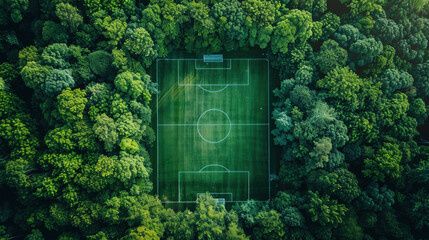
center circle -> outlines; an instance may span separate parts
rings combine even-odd
[[[229,85],[228,83],[227,85],[221,86],[206,86],[198,85],[200,89],[201,89],[206,92],[213,93],[217,93],[222,91],[226,89]]]
[[[197,124],[197,131],[200,137],[205,141],[209,143],[219,143],[225,140],[229,135],[230,134],[232,125],[231,124],[231,120],[227,114],[223,111],[218,109],[209,109],[202,113],[198,119]],[[206,124],[204,123],[200,123],[204,116],[208,117],[206,116],[210,115],[215,122]],[[226,136],[216,136],[219,132],[219,127],[221,130],[224,126],[229,126],[229,128],[226,132],[225,130]],[[225,119],[226,116],[227,122],[226,124],[222,123],[215,123]],[[209,127],[210,131],[207,131],[207,129],[204,129],[203,134],[201,129],[204,125],[204,127]],[[223,119],[219,119],[221,115]],[[207,136],[207,135],[211,135],[210,134],[215,136]],[[215,113],[219,113],[222,115],[217,114]],[[205,135],[206,134],[206,136],[202,136]]]

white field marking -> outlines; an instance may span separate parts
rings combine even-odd
[[[247,85],[251,84],[250,83],[250,71],[249,64],[250,60],[247,60]]]
[[[183,174],[202,174],[219,173],[247,173],[248,177],[248,199],[245,201],[236,201],[239,202],[245,202],[249,200],[250,200],[250,172],[248,171],[208,171],[202,171],[202,173],[200,169],[200,171],[178,171],[178,201],[179,203],[182,202],[184,203],[184,201],[181,201],[180,194],[180,186],[181,184],[180,179],[180,175]],[[190,202],[192,202],[191,200]],[[193,202],[195,202],[194,200]],[[233,202],[232,200],[231,202]]]
[[[232,68],[232,63],[231,59],[228,59],[227,61],[229,60],[229,67],[225,68],[211,68],[197,67],[197,61],[198,61],[200,60],[195,60],[195,70],[231,70]],[[203,61],[202,59],[201,61]]]
[[[201,172],[205,169],[209,167],[220,167],[224,169],[228,172],[230,172],[230,170],[224,166],[219,164],[211,164],[207,165],[200,169],[199,172]]]
[[[156,105],[157,117],[156,115],[157,121],[157,137],[156,135],[157,141],[157,194],[159,197],[159,143],[158,139],[159,134],[158,127],[159,126],[158,121],[159,116],[158,111],[158,99],[159,91],[158,74],[158,64],[159,60],[157,60],[156,63],[156,80],[157,86],[156,101]]]
[[[156,81],[158,85],[157,100],[157,161],[157,193],[159,197],[159,149],[158,126],[194,126],[197,124],[158,124],[159,119],[158,108],[159,110],[158,104],[159,92],[158,69],[158,62],[163,60],[166,61],[177,60],[175,61],[196,60],[201,60],[199,59],[156,59]],[[236,126],[245,125],[268,125],[268,178],[269,196],[269,200],[252,200],[258,202],[268,202],[271,198],[271,186],[269,181],[270,169],[270,121],[266,124],[262,123],[262,124],[258,123],[254,124],[250,123],[251,124],[230,124],[233,125],[238,125]],[[247,58],[245,59],[223,59],[226,60],[263,60],[267,61],[267,80],[268,90],[267,88],[268,96],[268,119],[270,119],[270,114],[269,110],[270,108],[269,104],[270,96],[269,81],[270,77],[269,72],[269,60],[265,58]],[[172,204],[181,203],[194,203],[197,201],[180,201],[180,181],[179,184],[179,201],[160,201],[163,203],[174,203]],[[246,86],[250,84],[250,78],[249,74],[250,70],[248,67],[248,84],[237,84],[231,86]],[[248,180],[248,196],[249,200],[250,192],[250,173],[249,171]],[[231,203],[238,203],[247,202],[248,200],[244,201],[224,201]],[[180,87],[179,80],[179,62],[178,65],[178,84]],[[197,84],[195,85],[201,87],[201,84]],[[211,86],[217,86],[215,85],[208,85]],[[225,86],[220,84],[219,86]],[[180,171],[179,174],[180,177]]]
[[[207,192],[208,193],[213,196],[214,195],[230,195],[231,197],[231,201],[233,201],[233,193],[221,193]],[[197,197],[198,199],[199,195],[203,195],[206,193],[197,193]]]
[[[227,114],[223,111],[219,109],[214,108],[212,109],[207,110],[201,114],[197,121],[197,131],[200,137],[205,141],[209,143],[213,143],[214,144],[222,142],[228,137],[231,131],[232,126],[231,125],[231,120]],[[199,128],[200,124],[199,125],[200,120],[204,114],[205,115],[205,114],[210,111],[217,111],[222,113],[228,118],[229,124],[229,128],[228,132],[226,136],[220,140],[216,141],[211,141],[203,137],[200,132]]]
[[[203,86],[226,86],[224,85],[231,86],[248,86],[250,82],[250,76],[249,60],[268,60],[266,59],[223,59],[225,60],[229,60],[232,66],[232,60],[247,60],[247,71],[246,69],[247,75],[247,84],[182,84],[180,83],[179,68],[179,61],[177,61],[178,74],[178,78],[177,83],[178,81],[178,86],[197,86],[201,88]],[[162,60],[180,60],[184,61],[189,60],[194,60],[196,65],[196,61],[202,59],[159,59]],[[203,69],[198,69],[201,70],[209,69],[207,68],[201,68]]]
[[[218,125],[223,126],[230,126],[228,125],[235,126],[267,126],[270,124],[268,123],[250,123],[236,124],[230,123],[232,124],[158,124],[158,126],[198,126],[196,125],[203,126],[216,126]]]
[[[226,89],[229,85],[228,83],[226,86],[225,84],[225,87],[219,90],[214,91],[205,89],[205,88],[200,85],[198,85],[201,89],[207,92],[212,93],[217,93],[222,91]]]

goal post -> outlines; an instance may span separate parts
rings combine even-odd
[[[223,62],[223,55],[221,54],[215,54],[213,55],[204,55],[203,58],[204,62]]]

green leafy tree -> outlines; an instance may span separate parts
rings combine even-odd
[[[31,61],[27,63],[27,65],[23,67],[20,73],[21,75],[25,85],[33,89],[38,88],[45,82],[47,77],[49,76],[52,69],[51,67],[47,66],[40,65],[39,63]]]
[[[323,31],[322,33],[323,23],[320,21],[314,21],[313,23],[312,32],[311,41],[317,41],[321,39],[322,37]]]
[[[263,203],[254,201],[255,200],[250,200],[241,204],[237,204],[233,206],[233,210],[234,209],[238,216],[244,224],[244,226],[248,228],[252,228],[257,222],[256,221],[256,217],[258,214],[258,212],[262,211],[267,210],[267,206]]]
[[[370,143],[379,137],[380,130],[377,127],[377,117],[375,113],[368,111],[357,114],[352,113],[350,119],[348,126],[348,131],[350,139],[349,141],[350,143],[359,142],[365,142]]]
[[[69,48],[66,44],[62,43],[55,43],[46,47],[43,52],[41,58],[43,63],[51,66],[55,68],[69,68],[70,66],[69,59],[71,55],[70,49]]]
[[[399,178],[402,171],[400,164],[402,158],[402,154],[400,150],[398,145],[390,143],[384,143],[382,148],[379,149],[375,154],[373,159],[364,159],[365,169],[361,171],[365,176],[370,178],[384,182],[386,178],[396,179]]]
[[[399,27],[392,19],[380,18],[375,21],[374,26],[372,33],[375,35],[376,39],[381,41],[386,44],[391,44],[391,43],[399,38],[401,34]]]
[[[339,229],[334,232],[337,237],[341,239],[360,240],[364,239],[364,232],[362,226],[359,224],[357,216],[354,210],[352,209],[351,209],[346,216],[346,217],[341,225],[340,224],[338,228]]]
[[[76,182],[78,183],[84,188],[91,192],[100,192],[107,188],[115,182],[116,164],[115,159],[102,155],[100,155],[94,164],[87,164],[82,167],[81,171],[76,175]]]
[[[324,41],[322,45],[319,52],[316,55],[316,64],[319,68],[322,73],[326,74],[332,70],[337,67],[344,67],[346,64],[348,58],[348,54],[346,50],[340,47],[338,43],[333,40],[329,39],[330,40]]]
[[[6,89],[7,88],[7,84],[6,86],[5,83],[3,79],[3,78],[0,77],[0,91],[2,91]]]
[[[126,71],[121,73],[117,75],[114,81],[115,83],[115,87],[121,92],[122,92],[132,99],[137,99],[141,97],[143,98],[146,105],[150,102],[151,96],[147,88],[145,88],[145,85],[140,75],[130,72]],[[147,75],[143,76],[146,77],[150,77]]]
[[[294,76],[296,83],[303,85],[309,85],[313,83],[318,77],[317,72],[316,74],[316,69],[314,65],[302,65],[296,72]]]
[[[285,235],[284,226],[280,218],[280,214],[274,210],[268,211],[260,211],[257,215],[255,219],[256,225],[253,229],[252,236],[258,239],[283,239],[284,235]]]
[[[266,48],[271,39],[271,34],[273,33],[275,20],[279,15],[279,5],[273,2],[262,0],[247,0],[242,2],[243,8],[247,16],[246,19],[246,26],[248,30],[249,40],[250,45],[253,46],[257,45],[262,48]]]
[[[322,35],[321,39],[324,40],[326,40],[330,38],[337,30],[340,26],[340,17],[331,12],[327,12],[326,14],[322,16],[320,21],[322,22]]]
[[[117,161],[115,161],[116,167],[115,166],[116,172],[115,177],[120,181],[125,184],[130,186],[135,183],[136,179],[142,179],[146,181],[143,181],[146,185],[141,186],[145,192],[149,192],[152,186],[149,181],[149,173],[145,166],[145,160],[142,156],[136,155],[131,154],[124,151],[120,151]]]
[[[109,111],[110,114],[115,120],[119,118],[123,115],[131,114],[130,113],[129,108],[127,102],[117,93],[116,93],[111,96],[111,101]]]
[[[381,12],[382,10],[382,5],[384,2],[384,0],[341,0],[339,1],[345,4],[350,8],[350,11],[354,17],[360,14],[364,14],[368,15],[374,12]]]
[[[196,231],[198,235],[198,239],[212,239],[228,237],[227,239],[247,239],[242,230],[238,226],[238,218],[234,212],[228,213],[224,206],[216,204],[218,200],[214,199],[207,193],[199,195],[196,202],[195,219]],[[229,219],[233,221],[227,220]]]
[[[119,144],[120,149],[131,154],[133,154],[137,152],[139,148],[139,146],[137,142],[133,139],[129,138],[122,138]]]
[[[282,112],[278,110],[274,110],[273,113],[273,118],[275,121],[276,129],[272,130],[272,134],[275,136],[274,141],[275,144],[284,146],[288,144],[286,143],[293,140],[293,135],[291,135],[291,130],[293,129],[293,125],[292,120],[290,116],[288,116],[286,112]]]
[[[223,36],[222,36],[225,48],[227,51],[237,49],[245,44],[248,36],[248,33],[245,27],[246,16],[242,6],[242,2],[235,0],[223,0],[225,1],[218,2],[214,4],[212,10],[214,17],[217,21],[219,31],[224,32]]]
[[[367,38],[362,40],[358,40],[350,46],[350,50],[353,54],[352,59],[356,62],[357,66],[363,66],[367,64],[372,62],[375,57],[382,53],[383,49],[383,45],[380,41],[376,41],[374,38]]]
[[[69,29],[71,30],[69,31],[76,31],[83,23],[83,18],[79,13],[77,8],[73,6],[68,3],[60,3],[56,5],[55,15],[60,19],[62,25]]]
[[[381,186],[377,183],[372,183],[367,186],[360,196],[356,200],[355,206],[356,205],[358,209],[362,210],[366,210],[373,211],[377,212],[385,210],[391,207],[395,202],[395,194],[392,190],[388,189],[385,185]]]
[[[136,8],[135,3],[133,0],[85,0],[83,1],[83,5],[87,8],[90,13],[93,13],[98,11],[103,10],[111,12],[117,12],[117,11],[122,9],[128,11],[130,11]]]
[[[42,85],[41,83],[41,88],[46,95],[50,96],[54,96],[58,94],[63,90],[67,88],[71,88],[74,87],[75,83],[70,70],[65,70],[53,69],[47,77],[44,83]]]
[[[372,16],[359,16],[353,24],[360,32],[366,35],[369,35],[374,27],[375,22]]]
[[[72,128],[73,128],[73,138],[76,143],[77,148],[81,151],[88,152],[96,152],[100,150],[99,142],[96,141],[96,136],[92,129],[92,125],[86,121],[85,120],[82,120],[75,122]]]
[[[298,69],[307,63],[308,57],[313,54],[313,50],[311,46],[308,42],[297,42],[290,45],[289,50],[286,54],[278,53],[274,55],[270,55],[271,60],[270,64],[274,67],[278,68],[280,72],[278,77],[281,79],[288,79],[293,77]]]
[[[41,187],[38,193],[36,190],[36,194],[42,197],[54,197],[59,189],[60,183],[64,183],[65,184],[73,182],[81,166],[83,161],[82,156],[75,153],[59,154],[54,153],[52,154],[48,153],[43,155],[38,159],[38,163],[44,171],[45,170],[50,171],[51,176],[46,176],[40,177],[41,181],[39,184],[42,184],[42,189]]]
[[[57,96],[58,104],[58,110],[61,117],[64,121],[69,122],[73,122],[79,120],[83,118],[84,111],[86,104],[88,101],[85,96],[86,96],[86,91],[79,89],[71,90],[70,88],[66,88],[62,93]]]
[[[16,79],[19,75],[19,72],[17,66],[9,63],[8,62],[4,62],[0,64],[0,77],[2,77],[5,82],[6,83],[10,83]]]
[[[274,54],[278,52],[285,53],[288,51],[288,44],[294,42],[298,40],[303,42],[308,40],[312,35],[312,31],[313,24],[310,12],[293,9],[295,10],[292,10],[286,15],[282,17],[280,22],[274,27],[273,34],[271,42],[271,48]]]
[[[410,104],[409,115],[417,120],[418,125],[420,125],[424,123],[424,120],[425,118],[426,120],[428,111],[424,102],[421,98],[415,98]]]
[[[304,111],[310,109],[312,109],[316,104],[317,99],[315,91],[311,91],[307,86],[297,85],[296,85],[290,93],[290,100],[293,105],[298,107],[300,110]]]
[[[329,96],[343,101],[352,102],[356,102],[358,98],[358,93],[363,84],[363,82],[356,73],[355,73],[347,67],[337,67],[328,73],[327,76],[321,79],[317,82],[317,86],[329,90],[328,92]]]
[[[120,137],[129,137],[134,139],[138,141],[142,139],[143,133],[146,128],[146,126],[142,125],[138,119],[134,120],[133,118],[122,116],[116,121],[117,130]]]
[[[114,120],[109,117],[105,114],[104,113],[102,114],[97,116],[96,119],[93,129],[94,132],[99,139],[104,142],[104,146],[106,150],[106,151],[111,152],[114,148],[116,145],[118,141],[118,134],[116,128],[116,126]]]
[[[1,8],[0,10],[2,10],[11,15],[10,16],[10,17],[14,23],[18,23],[22,21],[23,17],[24,12],[25,13],[29,6],[29,1],[27,0],[4,0]],[[1,25],[5,24],[3,23],[4,24],[0,24]]]
[[[407,213],[409,215],[413,218],[413,220],[417,225],[417,229],[423,229],[429,225],[428,223],[429,203],[428,194],[427,190],[423,189],[419,189],[418,192],[410,196],[410,198],[407,202],[409,207]],[[427,178],[423,172],[428,170],[428,161],[424,162],[426,163],[420,165],[418,169],[421,172],[418,174],[424,178]]]
[[[154,42],[156,42],[155,47],[156,51],[160,57],[165,57],[172,46],[176,46],[182,42],[180,37],[182,27],[185,22],[189,21],[189,17],[186,13],[186,6],[180,3],[176,3],[172,0],[154,0],[142,11],[142,22],[143,26],[150,34]]]
[[[307,0],[300,2],[298,7],[303,10],[305,10],[311,13],[314,17],[319,18],[321,14],[323,14],[327,9],[327,0]]]
[[[143,28],[138,28],[134,29],[127,29],[125,36],[126,39],[124,43],[124,47],[133,54],[139,56],[143,59],[145,59],[145,63],[146,62],[148,66],[156,56],[156,54],[153,48],[154,44],[152,39],[149,33]]]
[[[40,57],[38,53],[38,49],[34,46],[33,45],[26,47],[18,52],[20,53],[19,54],[18,57],[19,58],[18,62],[21,67],[23,67],[29,62],[35,62],[39,61]]]
[[[289,234],[289,232],[292,228],[290,227],[305,227],[305,219],[299,208],[304,203],[304,199],[298,193],[284,192],[278,192],[277,197],[273,200],[271,204],[273,209],[281,213],[281,217],[282,221],[285,225],[289,231],[286,231],[286,234]]]
[[[195,225],[195,217],[194,213],[188,210],[175,212],[171,209],[166,209],[165,213],[162,217],[161,221],[163,222],[165,228],[164,237],[168,238],[172,238],[180,240],[194,239],[196,238]]]
[[[342,223],[348,210],[346,206],[342,204],[338,204],[337,200],[330,200],[330,197],[327,195],[320,196],[317,190],[315,193],[310,190],[308,193],[308,201],[305,206],[307,212],[311,218],[312,221],[317,223],[323,226],[331,226],[336,227]]]
[[[51,21],[47,21],[43,23],[42,32],[42,40],[47,43],[67,43],[69,38],[69,36],[64,26],[55,22]]]
[[[64,126],[60,128],[56,128],[49,132],[45,137],[45,142],[48,148],[60,152],[65,152],[70,151],[75,149],[76,145],[76,144],[72,138],[72,129],[66,126]]]
[[[396,91],[397,90],[409,87],[413,84],[414,80],[412,76],[407,72],[402,71],[394,69],[388,69],[380,76],[379,80],[383,83],[382,87],[385,93],[392,93]]]
[[[44,240],[45,238],[43,236],[42,232],[38,229],[33,229],[30,234],[28,234],[25,238],[25,240]]]
[[[339,43],[341,47],[345,48],[349,48],[352,44],[359,40],[362,40],[366,38],[363,34],[359,32],[359,30],[355,27],[349,24],[344,24],[346,25],[341,25],[338,29],[333,35],[335,41]]]
[[[128,68],[127,67],[127,62],[128,60],[126,56],[124,51],[121,49],[114,48],[112,51],[112,55],[113,59],[112,65],[116,67],[119,70]]]
[[[301,141],[305,144],[308,144],[321,139],[324,137],[330,138],[333,148],[342,147],[348,140],[347,132],[347,128],[344,123],[336,118],[336,114],[333,108],[329,107],[326,103],[318,102],[314,108],[310,112],[309,116],[306,120],[299,123],[295,125],[294,132],[295,137]]]
[[[125,31],[127,27],[127,23],[123,21],[120,19],[114,19],[113,20],[111,16],[107,16],[102,19],[100,18],[96,19],[95,24],[95,25],[100,27],[102,29],[102,33],[105,38],[108,39],[108,44],[111,46],[117,46],[124,36],[125,35]]]
[[[378,75],[385,71],[386,69],[391,68],[395,68],[394,59],[396,52],[396,51],[392,46],[386,45],[385,45],[383,49],[383,52],[375,58],[373,62],[365,66],[365,68],[363,71],[364,74],[369,75]]]
[[[337,198],[343,202],[349,203],[353,200],[360,195],[361,191],[358,184],[358,180],[354,174],[344,168],[339,168],[329,173],[324,170],[315,171],[311,172],[308,178],[309,188],[315,190],[319,190]]]
[[[319,168],[323,168],[324,164],[324,163],[329,161],[329,155],[332,149],[332,145],[331,140],[330,138],[325,137],[316,142],[315,140],[314,145],[315,145],[313,149],[309,154],[311,158],[306,161],[306,168],[307,172],[308,172],[313,169]]]
[[[420,97],[424,97],[429,95],[429,78],[426,73],[429,71],[429,61],[425,61],[427,62],[416,65],[412,72],[413,77],[415,81],[415,85],[417,89],[417,92]]]
[[[89,66],[92,71],[96,74],[103,77],[107,77],[111,72],[111,67],[113,62],[113,58],[112,55],[102,50],[98,50],[88,55]]]
[[[378,113],[379,123],[383,126],[392,127],[395,123],[398,120],[402,117],[406,116],[409,109],[409,105],[408,97],[403,93],[394,93],[391,97],[382,99],[377,107],[378,109]]]
[[[185,36],[184,40],[185,46],[188,50],[197,49],[207,49],[212,52],[217,52],[222,49],[222,45],[219,37],[216,33],[216,28],[215,19],[211,16],[209,7],[203,2],[199,2],[192,1],[184,5],[187,7],[187,13],[191,18],[189,28],[186,29]]]

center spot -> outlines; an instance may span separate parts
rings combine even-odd
[[[209,143],[219,143],[225,140],[229,136],[231,129],[231,121],[228,115],[223,111],[219,109],[209,109],[202,113],[198,119],[197,124],[197,131],[200,137],[205,141]]]

